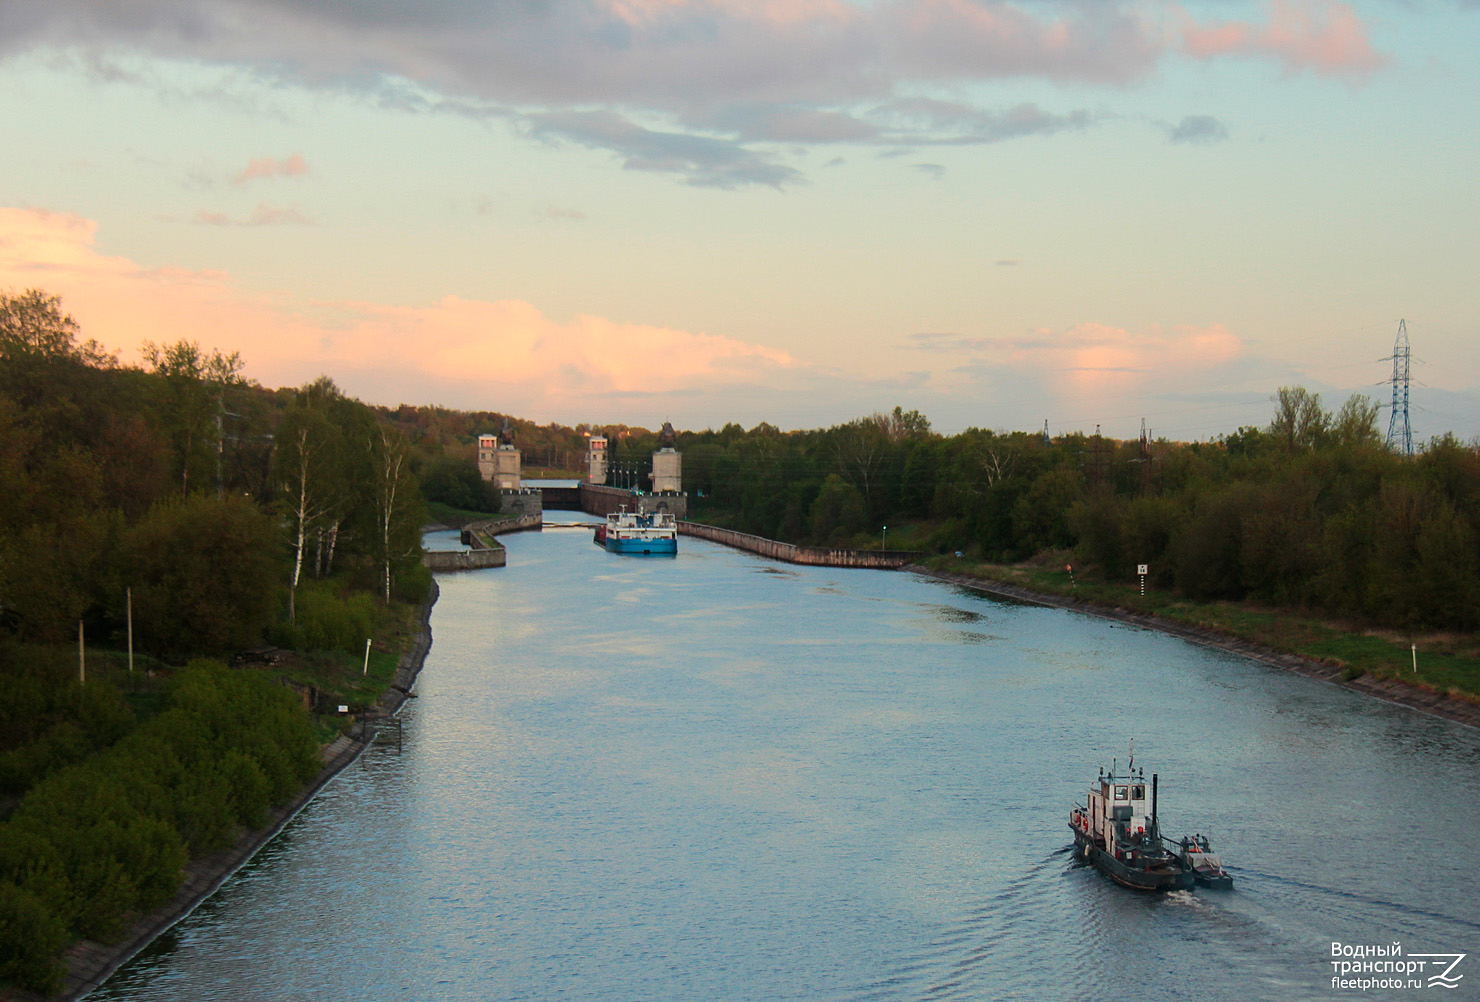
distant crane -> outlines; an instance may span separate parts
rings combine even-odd
[[[1392,401],[1390,411],[1390,422],[1387,437],[1387,447],[1402,455],[1412,456],[1414,452],[1409,416],[1410,348],[1405,319],[1400,321],[1392,356],[1393,370],[1391,379],[1392,387]]]

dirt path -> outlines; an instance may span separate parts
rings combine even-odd
[[[1480,704],[1410,684],[1398,679],[1364,675],[1348,680],[1342,667],[1282,651],[1217,631],[1188,625],[1146,614],[1033,591],[1014,585],[932,570],[918,565],[909,565],[905,570],[942,580],[979,592],[1044,606],[1062,608],[1160,631],[1200,644],[1248,657],[1262,663],[1292,671],[1475,727],[1480,728]]]

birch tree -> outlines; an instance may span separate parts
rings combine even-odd
[[[387,605],[391,599],[393,567],[402,560],[420,551],[419,530],[420,499],[415,479],[410,470],[409,457],[410,447],[403,433],[382,421],[376,428],[372,444],[374,459],[376,527],[378,533],[377,548],[381,572],[382,598]]]
[[[341,438],[332,419],[331,407],[342,396],[334,383],[325,376],[301,389],[286,411],[277,435],[277,447],[275,455],[276,480],[284,513],[288,521],[292,554],[288,616],[290,624],[296,619],[296,591],[301,578],[306,546],[334,507],[341,494],[334,473]]]

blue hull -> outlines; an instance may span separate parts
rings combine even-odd
[[[648,555],[677,555],[677,538],[619,540],[608,537],[605,542],[606,549],[612,552],[623,554]]]

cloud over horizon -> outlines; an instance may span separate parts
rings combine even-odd
[[[271,386],[296,386],[326,372],[352,393],[386,405],[409,402],[504,409],[542,419],[580,420],[581,413],[615,414],[635,401],[702,399],[708,394],[782,384],[806,374],[808,368],[784,351],[728,337],[582,315],[561,323],[522,300],[487,302],[448,296],[428,305],[403,306],[369,302],[307,303],[243,290],[225,273],[149,267],[96,252],[96,223],[76,215],[0,207],[0,288],[40,287],[59,295],[87,334],[132,359],[143,341],[201,340],[244,357],[247,375]]]

